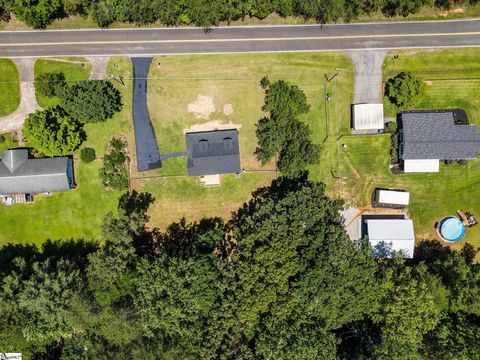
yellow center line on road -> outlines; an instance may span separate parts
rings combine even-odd
[[[456,33],[433,33],[411,34],[383,34],[361,35],[329,36],[307,37],[289,37],[267,38],[251,38],[215,39],[192,39],[170,40],[115,40],[93,41],[76,41],[54,42],[24,43],[0,43],[0,47],[42,46],[73,45],[94,45],[117,44],[146,44],[169,43],[197,43],[220,42],[252,42],[275,41],[288,41],[311,40],[330,40],[353,39],[397,38],[404,37],[432,37],[455,36],[461,36],[480,35],[480,32],[460,32]]]

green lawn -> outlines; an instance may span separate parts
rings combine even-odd
[[[19,75],[18,71],[14,62],[8,59],[0,59],[0,116],[4,116],[9,114],[15,111],[19,105],[20,101],[20,94]]]
[[[70,85],[76,82],[88,79],[92,66],[85,58],[69,57],[71,58],[62,58],[38,59],[35,63],[34,71],[36,79],[41,74],[51,72],[63,72],[67,81]],[[50,98],[37,94],[37,101],[40,106],[44,108],[58,105],[59,101],[58,98],[54,97]]]
[[[98,239],[102,220],[106,213],[115,209],[120,192],[111,192],[104,189],[98,174],[99,169],[102,164],[100,159],[87,165],[76,159],[75,164],[75,176],[78,188],[70,192],[54,194],[48,197],[36,196],[34,204],[18,204],[8,207],[0,204],[0,246],[8,242],[21,243],[34,242],[39,244],[49,238],[54,239],[82,238],[89,239]],[[104,155],[109,139],[116,134],[132,138],[130,121],[131,117],[131,80],[127,80],[126,87],[116,83],[113,84],[122,92],[124,106],[123,110],[105,123],[86,124],[87,140],[81,147],[88,146],[95,148],[99,157]],[[128,79],[131,79],[131,65],[129,59],[114,57],[109,64],[109,70]],[[7,140],[4,144],[0,144],[0,150],[7,147],[12,143],[11,136],[7,135]],[[50,64],[56,65],[59,63],[49,61]],[[45,71],[52,71],[49,66]]]
[[[162,57],[154,59],[150,70],[148,86],[148,105],[161,153],[185,151],[184,130],[195,125],[203,126],[207,123],[215,122],[222,125],[240,128],[240,148],[242,168],[255,172],[242,174],[240,179],[226,177],[219,188],[206,188],[195,178],[167,178],[135,181],[137,188],[151,191],[158,200],[152,208],[152,221],[155,225],[164,226],[184,215],[196,220],[202,216],[229,216],[231,210],[235,209],[250,197],[251,192],[258,187],[270,183],[275,176],[275,171],[255,171],[276,169],[273,162],[262,167],[253,155],[256,148],[255,124],[265,114],[260,110],[263,104],[264,92],[258,84],[262,76],[267,75],[273,80],[284,79],[300,86],[305,92],[311,107],[310,113],[303,117],[313,130],[315,142],[321,144],[329,131],[334,139],[336,132],[348,132],[348,120],[353,78],[351,61],[346,55],[338,53],[307,53],[303,54],[246,54]],[[146,173],[133,173],[134,177],[141,176],[186,176],[186,159],[164,160],[163,169]],[[324,162],[336,154],[328,148],[322,160],[323,165],[311,170],[316,177],[324,173]],[[213,101],[213,107],[208,114],[209,101],[198,101],[200,96]],[[330,93],[332,100],[325,105],[325,91]],[[336,73],[340,73],[328,85],[325,74],[330,78]],[[326,110],[329,114],[328,127],[326,121]]]
[[[13,134],[0,134],[0,138],[1,137],[4,139],[3,142],[0,142],[0,152],[1,152],[8,149],[12,147],[18,146],[12,135]]]
[[[119,193],[105,191],[98,177],[98,172],[101,162],[97,161],[87,164],[76,162],[75,167],[75,175],[78,188],[69,192],[53,194],[47,197],[37,195],[33,204],[17,204],[10,206],[0,205],[0,245],[10,242],[15,243],[33,243],[40,244],[47,239],[83,238],[89,240],[98,238],[103,217],[109,211],[115,209]]]
[[[439,173],[392,175],[389,170],[389,139],[389,135],[357,136],[343,136],[337,143],[338,159],[336,166],[340,175],[347,178],[336,180],[335,192],[347,199],[351,199],[361,206],[368,206],[372,192],[375,187],[394,187],[403,188],[411,192],[410,214],[415,223],[417,238],[436,238],[434,224],[444,216],[454,215],[457,209],[469,210],[480,217],[480,160],[470,161],[468,166],[450,165],[442,165]],[[426,96],[416,108],[421,109],[462,108],[467,111],[471,123],[480,124],[480,80],[480,49],[456,49],[448,50],[395,52],[400,58],[393,60],[392,54],[386,59],[384,69],[384,80],[401,71],[412,71],[426,80],[428,85]],[[468,229],[466,240],[478,246],[480,245],[480,227]],[[393,108],[386,106],[388,115],[394,115]],[[339,147],[345,143],[346,148]]]

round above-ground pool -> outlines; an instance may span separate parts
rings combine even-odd
[[[438,234],[444,241],[451,242],[458,242],[464,237],[465,233],[465,227],[461,220],[453,216],[449,216],[442,219],[439,223],[437,230]]]

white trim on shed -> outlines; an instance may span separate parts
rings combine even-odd
[[[352,108],[353,128],[355,130],[380,130],[384,128],[384,115],[383,104],[367,103],[362,104],[353,104]]]
[[[380,257],[387,258],[391,257],[391,251],[401,251],[405,258],[412,258],[413,256],[415,244],[415,239],[413,221],[408,219],[366,219],[368,239],[370,244],[374,250],[375,256]]]
[[[440,164],[440,159],[404,159],[404,173],[412,173],[433,172],[439,172]]]
[[[410,196],[409,192],[393,190],[378,190],[377,192],[378,200],[377,198],[378,203],[386,204],[401,205],[405,206],[409,205]]]

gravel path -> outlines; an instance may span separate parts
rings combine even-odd
[[[106,73],[107,65],[110,59],[110,57],[106,56],[102,56],[98,57],[89,57],[87,58],[92,65],[92,68],[89,79],[92,80],[104,80],[106,76]]]
[[[37,110],[41,109],[36,100],[33,79],[34,81],[34,68],[35,58],[21,58],[13,60],[18,68],[20,76],[20,103],[17,109],[11,114],[0,118],[0,133],[14,132],[20,130],[27,115]]]
[[[353,61],[355,73],[354,82],[354,103],[383,103],[382,82],[382,68],[384,59],[386,55],[386,51],[380,51],[364,50],[362,51],[353,51],[349,52],[349,55]]]

